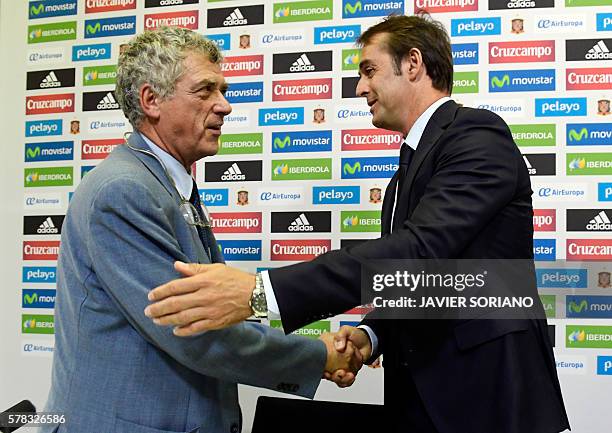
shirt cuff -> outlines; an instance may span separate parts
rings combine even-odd
[[[270,280],[268,271],[262,271],[261,275],[265,293],[267,306],[268,310],[268,319],[274,320],[275,319],[281,319],[280,315],[280,311],[278,305],[272,285]]]
[[[360,325],[356,327],[363,330],[367,333],[371,343],[372,349],[371,355],[369,359],[364,361],[365,364],[370,364],[375,361],[378,357],[378,340],[376,335],[370,327],[366,325]]]

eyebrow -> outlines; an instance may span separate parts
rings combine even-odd
[[[194,91],[197,92],[207,87],[212,87],[210,86],[218,87],[222,92],[227,90],[228,88],[228,84],[224,79],[220,84],[218,80],[211,79],[204,79],[197,83],[194,87]]]

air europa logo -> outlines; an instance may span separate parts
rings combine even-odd
[[[118,17],[99,19],[86,20],[84,25],[85,27],[85,31],[84,38],[94,38],[116,36],[135,34],[136,26],[136,16],[128,16],[126,17]]]
[[[81,147],[81,159],[86,160],[97,160],[106,158],[114,148],[124,143],[124,139],[103,139],[99,140],[83,140]]]
[[[612,68],[571,68],[566,70],[566,90],[587,90],[612,89]]]
[[[273,87],[272,100],[275,101],[312,100],[317,99],[331,99],[332,95],[332,78],[324,78],[322,79],[273,81],[272,85]]]
[[[332,130],[326,130],[322,131],[306,131],[284,132],[272,132],[272,153],[278,153],[301,152],[320,152],[332,150]]]
[[[55,161],[68,160],[73,160],[73,141],[61,141],[59,142],[29,143],[27,143],[25,147],[25,162]]]
[[[226,57],[221,65],[221,69],[225,77],[259,75],[263,75],[263,66],[264,60],[263,55],[255,55],[251,56]]]
[[[74,112],[74,94],[71,93],[67,94],[44,95],[36,96],[28,96],[26,99],[26,115]]]
[[[545,41],[504,42],[489,42],[489,64],[504,63],[517,63],[540,62],[550,62],[555,61],[555,40],[549,40]]]
[[[555,90],[555,69],[541,69],[539,70],[513,70],[489,71],[489,92],[514,92],[551,91]]]
[[[262,216],[261,212],[233,212],[229,213],[211,213],[211,223],[214,233],[261,233],[262,229]]]
[[[399,149],[403,140],[401,134],[394,132],[381,129],[357,129],[353,130],[341,130],[341,151],[379,150],[384,150]]]
[[[415,12],[424,11],[431,13],[465,12],[468,11],[478,11],[478,0],[414,0],[414,8]]]
[[[271,240],[271,250],[270,259],[273,261],[300,261],[311,260],[317,256],[325,253],[331,250],[331,240],[327,239],[313,239],[305,240],[296,239],[292,240]]]
[[[37,43],[43,43],[56,41],[71,40],[76,39],[76,21],[70,21],[68,22],[64,22],[45,24],[34,25],[28,26],[28,44]]]
[[[296,160],[292,159],[286,160],[273,160],[271,165],[272,169],[272,173],[271,178],[273,181],[278,180],[324,180],[332,178],[332,163],[330,158],[319,158],[315,159],[302,159]]]
[[[86,0],[85,5],[85,13],[94,13],[114,11],[136,9],[136,0]]]
[[[404,14],[404,1],[367,0],[343,0],[342,5],[342,18],[357,18],[370,17],[387,16],[391,14]]]
[[[196,9],[195,11],[186,11],[145,15],[144,22],[145,30],[150,30],[158,28],[162,26],[168,26],[179,27],[194,30],[198,30],[198,19],[199,13]]]
[[[274,14],[273,17],[273,23],[301,22],[306,21],[331,20],[333,17],[333,0],[313,0],[287,3],[275,3],[273,7]]]
[[[23,241],[23,251],[22,260],[57,260],[58,255],[59,253],[60,241]]]
[[[29,19],[35,19],[53,17],[59,16],[76,15],[77,11],[77,0],[48,0],[44,1],[33,1],[29,3]]]
[[[374,178],[391,178],[397,169],[398,167],[398,157],[371,157],[369,158],[342,158],[341,163],[342,170],[341,175],[341,179]]]
[[[579,123],[575,124],[566,124],[566,137],[568,146],[597,145],[608,145],[612,144],[612,124],[608,123]]]

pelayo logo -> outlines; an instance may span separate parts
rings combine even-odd
[[[585,289],[588,285],[588,271],[585,269],[568,268],[560,269],[549,269],[542,268],[536,269],[537,287],[540,288],[551,288],[574,289]]]
[[[556,146],[556,124],[515,124],[513,125],[509,125],[513,138],[516,144],[521,147],[534,146]]]
[[[336,204],[359,204],[360,200],[360,186],[341,186],[314,186],[312,196],[314,205],[325,204],[323,205]]]
[[[357,18],[372,17],[387,16],[391,14],[404,14],[404,0],[393,0],[389,1],[381,0],[343,0],[342,5],[342,18]]]
[[[535,98],[535,109],[536,117],[550,117],[573,116],[587,116],[587,98]]]
[[[569,348],[604,348],[602,349],[612,348],[612,326],[600,326],[578,325],[566,325],[566,346]]]
[[[272,132],[272,153],[278,153],[303,152],[323,152],[332,150],[332,130],[325,130],[321,131],[306,131],[284,132]]]
[[[271,178],[273,181],[280,180],[326,180],[332,178],[332,162],[331,158],[318,158],[316,159],[301,159],[295,160],[291,159],[285,160],[273,160],[271,165],[272,169]]]
[[[51,120],[31,121],[27,121],[25,125],[25,137],[36,137],[51,136],[62,135],[63,131],[63,125],[61,119],[49,119]]]
[[[579,154],[566,154],[567,168],[567,175],[612,175],[612,153],[583,153]]]
[[[489,91],[493,93],[498,92],[522,92],[545,91],[551,91],[555,90],[555,69],[541,69],[539,70],[515,70],[489,71]]]
[[[216,44],[219,49],[223,51],[224,50],[230,50],[231,48],[231,34],[227,33],[223,34],[213,34],[215,35],[209,34],[205,35],[206,37]]]
[[[60,142],[30,143],[25,144],[25,162],[57,161],[68,160],[73,160],[73,141],[62,141]]]
[[[226,188],[220,188],[218,189],[200,189],[199,192],[201,201],[207,206],[227,206],[229,201],[229,190]]]
[[[130,35],[135,34],[136,28],[136,16],[128,16],[126,17],[114,17],[110,18],[86,20],[84,24],[85,30],[84,36],[86,39],[91,38],[109,37],[114,36]]]
[[[31,1],[29,4],[29,19],[36,19],[60,16],[77,15],[77,0],[47,0],[45,1]]]
[[[582,123],[578,124],[566,124],[567,142],[567,146],[598,145],[612,145],[612,124],[608,123]]]
[[[266,126],[291,125],[304,124],[304,107],[287,107],[285,108],[263,108],[258,110],[258,122],[259,126]]]
[[[398,157],[371,157],[369,158],[342,158],[341,163],[342,170],[341,175],[341,179],[375,178],[391,178],[397,169],[398,167]]]
[[[597,15],[596,13],[597,27],[597,31],[608,31],[612,30],[612,13],[598,13]]]
[[[222,134],[219,141],[219,150],[218,155],[235,154],[261,154],[263,150],[263,133],[243,133],[241,134]]]
[[[361,25],[349,25],[345,26],[317,27],[314,28],[314,44],[327,44],[350,43],[354,43],[359,35],[361,34]]]
[[[340,226],[341,232],[381,232],[381,211],[341,211],[341,219]]]
[[[333,17],[333,0],[312,0],[310,1],[305,1],[286,3],[275,3],[273,7],[273,23],[278,23],[299,22],[308,21],[331,20]]]
[[[22,328],[22,333],[27,334],[54,334],[54,315],[35,315],[25,314],[21,316]]]
[[[73,167],[42,167],[40,168],[28,168],[24,170],[24,185],[26,188],[33,187],[62,186],[73,186]]]
[[[474,36],[497,35],[501,34],[501,17],[491,17],[489,18],[475,18],[455,19],[451,19],[451,36],[457,37],[464,36]]]
[[[70,21],[66,22],[32,25],[28,26],[28,44],[37,43],[44,43],[56,41],[72,40],[76,39],[76,21]]]
[[[110,59],[111,55],[111,43],[105,43],[103,44],[77,45],[72,47],[72,61],[84,61],[97,60]]]
[[[56,283],[57,271],[56,267],[23,267],[22,272],[22,283],[43,283],[52,284]]]

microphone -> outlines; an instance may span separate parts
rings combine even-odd
[[[20,413],[35,413],[36,409],[34,405],[28,400],[22,400],[22,401],[13,406],[0,414],[0,432],[5,433],[10,433],[16,430],[22,426],[26,424],[21,422],[13,424],[10,426],[8,426],[8,417],[9,414]]]

